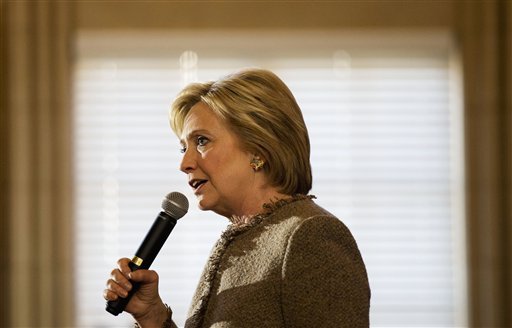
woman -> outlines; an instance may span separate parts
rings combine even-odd
[[[309,137],[300,109],[287,86],[272,72],[259,69],[247,69],[214,82],[190,84],[180,93],[172,105],[170,116],[171,127],[180,139],[183,156],[180,168],[188,177],[188,182],[197,198],[200,209],[213,211],[229,219],[231,223],[223,233],[213,249],[197,288],[185,327],[368,327],[370,294],[366,270],[356,243],[346,226],[333,215],[314,203],[314,196],[308,196],[312,183]],[[158,275],[153,270],[140,270],[130,273],[128,266],[129,258],[118,260],[118,269],[113,270],[104,293],[105,300],[113,300],[125,296],[131,288],[130,280],[141,283],[141,287],[125,308],[141,327],[174,327],[171,310],[163,303],[158,293]]]

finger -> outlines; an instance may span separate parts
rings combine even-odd
[[[107,290],[110,291],[110,292],[122,297],[126,297],[128,294],[129,289],[123,288],[125,287],[119,284],[115,281],[111,279],[109,279],[107,283]]]
[[[128,275],[131,271],[129,264],[131,261],[130,259],[126,258],[122,258],[117,261],[118,268],[128,279]]]
[[[107,289],[119,295],[125,295],[128,290],[118,283],[112,279],[109,279],[106,285]]]
[[[115,293],[108,289],[105,289],[103,293],[103,296],[105,300],[110,301],[114,301],[118,299],[119,298],[118,294]]]
[[[115,282],[123,287],[127,290],[131,290],[132,286],[132,285],[129,280],[129,278],[122,273],[119,269],[113,269],[111,273],[111,280]]]

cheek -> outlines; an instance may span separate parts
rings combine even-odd
[[[252,155],[239,149],[235,144],[227,142],[229,143],[217,144],[201,154],[201,161],[200,166],[205,174],[206,173],[213,182],[219,184],[224,184],[229,183],[240,185],[240,180],[247,179],[248,175],[252,173],[250,162]]]
[[[245,156],[237,155],[234,156],[233,153],[227,152],[213,160],[208,163],[209,171],[213,176],[214,179],[219,183],[231,185],[238,186],[246,180],[247,180],[249,175],[252,171],[250,167],[249,163]]]
[[[230,158],[229,153],[211,152],[207,152],[201,155],[201,161],[200,166],[203,172],[208,175],[209,179],[214,182],[218,182],[224,180],[231,170],[232,161]]]

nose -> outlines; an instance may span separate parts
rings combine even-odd
[[[189,173],[194,170],[195,170],[197,166],[196,153],[193,149],[187,148],[183,154],[183,156],[180,165],[180,170],[185,173]]]

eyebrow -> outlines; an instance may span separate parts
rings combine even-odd
[[[195,129],[197,130],[193,130],[188,133],[185,138],[180,138],[179,140],[182,145],[185,141],[185,140],[189,140],[193,137],[198,135],[209,134],[210,134],[207,130],[203,129]]]

